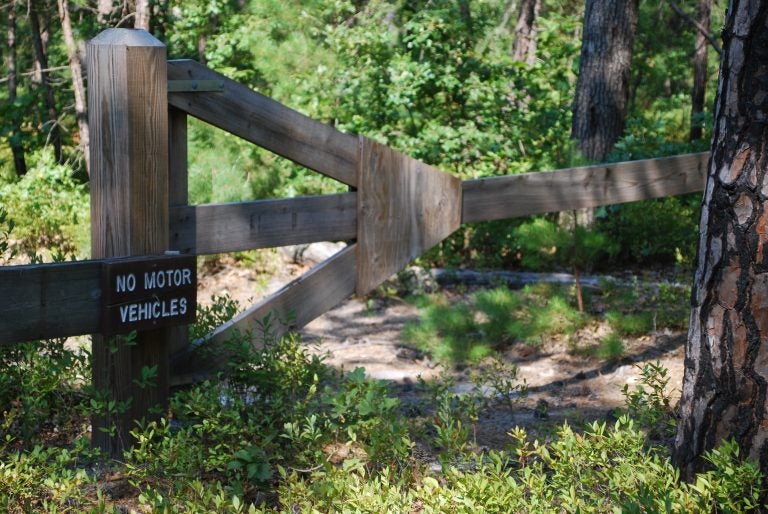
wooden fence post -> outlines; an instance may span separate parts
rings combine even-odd
[[[168,249],[169,231],[167,63],[165,45],[145,31],[134,29],[108,29],[87,44],[88,98],[89,123],[91,128],[91,174],[92,258],[139,255],[161,254]],[[168,408],[168,328],[139,332],[134,345],[123,337],[107,339],[97,335],[93,336],[93,384],[97,391],[104,394],[104,407],[92,420],[92,445],[118,458],[130,443],[129,432],[136,421]],[[141,383],[142,369],[152,384]]]

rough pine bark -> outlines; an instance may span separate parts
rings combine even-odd
[[[711,14],[712,0],[699,0],[697,12],[697,21],[702,30],[697,30],[695,37],[693,60],[693,82],[692,99],[690,141],[701,139],[703,132],[702,126],[703,122],[702,117],[705,101],[707,81],[708,43],[706,33],[709,33]]]
[[[637,23],[638,0],[586,0],[580,66],[573,109],[572,137],[577,140],[579,148],[584,156],[595,161],[603,161],[623,133],[629,102],[630,67]]]
[[[692,296],[692,309],[686,349],[685,371],[674,457],[686,479],[705,466],[702,454],[727,439],[735,439],[743,456],[758,461],[762,470],[768,472],[768,202],[768,63],[768,3],[760,0],[731,0],[724,32],[724,45],[715,111],[715,128],[700,221],[700,240]]]
[[[532,66],[535,62],[537,47],[537,34],[535,22],[539,15],[541,4],[540,0],[522,0],[518,20],[515,27],[515,40],[512,55],[513,59]]]

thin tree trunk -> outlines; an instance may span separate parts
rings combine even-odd
[[[520,7],[520,11],[517,23],[515,27],[515,40],[512,55],[513,59],[532,66],[535,62],[537,47],[537,32],[535,23],[539,15],[540,7],[540,0],[522,0]]]
[[[578,267],[574,266],[573,271],[574,278],[575,290],[577,301],[577,305],[579,313],[584,313],[584,304],[581,283],[580,276],[580,272]]]
[[[593,161],[603,161],[623,133],[628,109],[630,69],[637,22],[638,0],[586,0],[580,67],[573,110],[572,138],[576,139],[582,154]]]
[[[136,0],[136,15],[135,19],[134,28],[143,29],[149,32],[150,30],[150,21],[151,15],[150,8],[150,4],[149,0]]]
[[[764,79],[768,63],[768,3],[761,0],[731,0],[724,35],[724,45],[715,111],[715,128],[700,221],[700,237],[697,268],[692,290],[692,309],[687,344],[679,423],[673,456],[687,480],[707,465],[701,455],[727,439],[738,442],[741,456],[758,462],[763,473],[768,472],[768,202],[768,124],[768,86]]]
[[[98,0],[97,7],[97,20],[100,25],[106,25],[112,12],[112,0]]]
[[[689,138],[691,141],[701,139],[703,132],[703,118],[707,82],[708,42],[706,36],[701,30],[697,30],[695,38],[693,61],[693,84],[691,118],[691,128]],[[712,5],[712,0],[700,0],[698,5],[697,16],[697,22],[700,27],[708,32],[710,25],[710,17]]]
[[[516,0],[508,0],[508,1],[504,8],[501,21],[497,27],[496,32],[506,31],[507,26],[514,10],[516,6]]]
[[[53,145],[55,157],[58,162],[63,162],[63,158],[61,142],[61,133],[58,121],[58,114],[56,108],[54,92],[50,81],[46,51],[45,47],[37,10],[34,2],[30,1],[29,8],[29,17],[35,55],[35,59],[40,71],[40,82],[43,87],[48,119],[46,123],[50,125],[49,136],[49,142]]]
[[[675,12],[679,16],[700,33],[712,46],[718,54],[722,54],[722,49],[713,34],[709,30],[709,19],[708,17],[706,25],[701,23],[701,19],[694,19],[672,0],[668,0],[668,3]],[[710,3],[710,10],[711,8],[711,1]]]
[[[68,56],[70,71],[72,78],[73,89],[75,102],[75,109],[79,135],[79,145],[84,156],[86,165],[86,171],[90,174],[89,135],[89,130],[86,107],[85,90],[82,68],[82,62],[78,50],[78,46],[73,34],[68,0],[58,0],[58,6],[64,40]]]
[[[17,97],[17,78],[16,45],[16,0],[14,0],[9,4],[8,27],[8,35],[7,39],[8,49],[8,102],[12,105],[15,101]],[[21,133],[18,120],[14,119],[12,132],[10,138],[10,144],[12,151],[14,162],[15,171],[18,176],[24,175],[27,171],[24,148],[20,140]]]
[[[469,0],[459,0],[458,2],[460,15],[464,21],[467,31],[470,37],[473,35],[474,31],[472,15],[470,4]]]

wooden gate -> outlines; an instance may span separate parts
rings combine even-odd
[[[221,352],[207,352],[220,358],[199,360],[195,348],[221,345],[233,332],[255,330],[268,314],[276,313],[275,319],[292,319],[292,326],[276,326],[277,330],[301,327],[355,293],[362,296],[457,229],[461,224],[663,197],[703,190],[707,153],[463,181],[365,137],[345,133],[292,110],[193,61],[166,61],[165,46],[143,30],[109,29],[88,43],[88,89],[91,159],[92,261],[0,268],[0,343],[93,333],[95,387],[109,391],[113,399],[134,402],[127,413],[98,415],[93,421],[94,444],[117,456],[128,442],[127,429],[153,406],[167,406],[169,386],[192,382],[213,372],[227,357]],[[159,267],[157,254],[192,256],[329,240],[355,240],[336,255],[256,304],[199,341],[189,341],[184,325],[142,330],[131,344],[108,344],[103,335],[104,271],[117,258],[129,257]],[[352,193],[222,204],[189,205],[187,191],[187,115],[193,116],[351,187]],[[150,392],[137,389],[134,379],[148,366],[157,368],[157,387]],[[116,425],[116,432],[98,430]]]

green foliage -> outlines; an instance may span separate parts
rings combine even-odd
[[[604,315],[612,329],[621,335],[630,336],[638,336],[649,332],[654,328],[653,323],[653,317],[651,312],[644,312],[627,314],[623,314],[616,311],[609,311]]]
[[[0,510],[11,514],[31,512],[77,512],[92,505],[92,501],[88,496],[88,489],[93,486],[93,480],[82,467],[76,467],[84,449],[82,444],[71,450],[60,448],[37,445],[27,451],[19,451],[3,457],[0,463]]]
[[[211,299],[211,305],[207,306],[198,304],[195,323],[191,326],[189,331],[190,339],[195,340],[203,337],[211,332],[216,328],[234,317],[240,310],[239,303],[235,300],[226,295],[213,295]]]
[[[281,512],[286,510],[394,512],[417,508],[424,512],[711,512],[756,512],[763,478],[757,466],[740,458],[737,445],[729,441],[705,455],[713,469],[698,475],[692,484],[681,483],[663,448],[650,446],[646,435],[629,417],[622,417],[612,426],[597,422],[587,425],[582,433],[564,424],[547,443],[531,439],[519,426],[511,430],[508,450],[489,450],[480,458],[470,453],[472,432],[482,410],[491,406],[501,392],[511,401],[522,389],[515,379],[515,369],[498,360],[489,362],[477,381],[477,388],[466,394],[456,393],[451,379],[427,384],[430,398],[427,414],[411,423],[398,416],[399,403],[380,382],[370,381],[360,369],[346,375],[337,374],[306,354],[293,337],[267,341],[265,347],[242,346],[228,377],[177,392],[170,401],[171,417],[137,424],[132,432],[135,442],[119,462],[106,463],[82,436],[65,448],[35,444],[20,445],[7,438],[0,448],[0,509],[6,512],[120,512],[118,504],[105,493],[105,472],[87,472],[105,468],[127,487],[130,502],[149,512]],[[628,411],[644,425],[659,425],[669,414],[666,371],[657,364],[643,369],[641,383],[649,388],[627,393]],[[437,476],[410,457],[412,433],[437,451],[443,471]],[[70,377],[58,385],[62,391],[82,383],[82,377]],[[78,394],[74,403],[56,407],[75,411],[88,397]],[[4,363],[2,377],[23,364],[17,360]],[[56,413],[38,411],[23,402],[18,406],[49,419]],[[37,436],[26,434],[18,442],[30,443]],[[43,383],[41,374],[31,375],[30,382]]]
[[[489,399],[488,404],[499,404],[512,411],[521,399],[527,396],[528,389],[524,379],[522,383],[518,380],[518,370],[517,366],[504,360],[497,355],[493,355],[482,363],[479,371],[472,372],[471,377],[476,389]]]
[[[646,363],[643,367],[637,366],[640,371],[639,383],[633,390],[626,384],[622,387],[622,392],[625,398],[627,413],[643,427],[647,429],[651,437],[658,437],[671,434],[674,430],[676,423],[675,413],[671,403],[670,392],[666,390],[670,380],[668,370],[658,362],[654,363]]]
[[[89,237],[90,213],[86,186],[77,182],[73,177],[73,172],[68,166],[56,164],[51,151],[46,150],[38,153],[33,159],[28,173],[15,181],[0,186],[0,196],[3,200],[3,207],[15,222],[14,231],[14,249],[19,252],[35,254],[41,250],[45,250],[49,256],[59,259],[69,255],[87,256],[90,248]]]
[[[549,64],[530,67],[511,60],[504,35],[494,34],[495,24],[504,7],[501,2],[480,1],[465,9],[460,3],[444,1],[413,4],[398,4],[381,1],[369,3],[354,24],[337,26],[332,33],[332,46],[339,60],[337,117],[346,129],[374,137],[426,162],[439,165],[464,177],[515,173],[562,162],[571,152],[567,135],[570,124],[569,91],[573,76],[571,64],[578,52],[577,45],[556,36],[578,26],[578,16],[553,10],[548,21],[541,24],[539,46],[542,57]]]
[[[15,226],[15,222],[9,218],[8,213],[4,207],[0,206],[0,263],[10,260],[15,256],[16,250],[9,245],[10,234],[13,232]]]
[[[600,358],[607,361],[616,361],[623,357],[625,350],[624,342],[618,334],[611,333],[601,339],[597,348],[596,355]]]
[[[522,251],[521,261],[524,266],[534,269],[541,269],[554,263],[566,266],[570,268],[583,270],[587,269],[602,255],[611,255],[617,252],[617,246],[604,234],[576,224],[570,229],[545,218],[537,218],[518,227],[515,234]]]
[[[759,499],[761,491],[762,475],[759,469],[754,463],[740,459],[738,444],[732,440],[724,441],[719,447],[707,453],[704,458],[714,466],[712,470],[698,476],[691,488],[702,495],[699,504],[706,505],[708,500],[713,504],[717,504],[722,512],[740,512],[760,509]]]
[[[622,418],[612,427],[596,422],[579,433],[564,425],[550,444],[528,441],[526,432],[518,427],[512,431],[513,449],[509,452],[490,451],[471,471],[449,466],[440,480],[429,475],[411,483],[390,469],[372,476],[350,473],[317,471],[307,478],[295,473],[286,473],[279,490],[279,509],[296,506],[300,509],[321,511],[398,512],[407,511],[417,505],[421,512],[598,512],[710,512],[714,509],[730,512],[756,511],[759,479],[752,464],[741,462],[731,446],[727,444],[709,454],[711,458],[722,459],[719,470],[700,475],[695,485],[680,483],[678,473],[666,457],[645,448],[645,437],[628,418]],[[713,475],[724,478],[727,484],[712,479]]]
[[[530,286],[518,292],[502,287],[488,290],[480,290],[471,294],[466,302],[451,302],[446,295],[440,293],[424,296],[417,300],[421,305],[420,321],[406,324],[403,330],[403,336],[405,340],[430,353],[437,359],[447,363],[477,362],[509,344],[516,342],[538,344],[543,336],[554,334],[570,334],[582,326],[586,318],[570,305],[567,297],[561,290],[545,286]]]
[[[31,445],[51,431],[64,434],[79,431],[77,409],[83,400],[81,385],[90,379],[90,355],[83,350],[73,349],[66,339],[57,339],[0,346],[0,411],[3,415],[0,431],[0,450],[10,445]]]
[[[653,264],[675,264],[685,267],[691,267],[695,258],[696,246],[698,242],[698,222],[700,195],[689,195],[597,208],[596,213],[597,222],[594,227],[615,243],[617,262]]]
[[[641,284],[636,280],[629,284],[620,284],[610,281],[603,281],[600,286],[602,293],[602,300],[606,308],[605,318],[615,331],[624,336],[635,336],[661,329],[686,329],[690,312],[689,300],[691,287],[667,282],[656,284]]]

